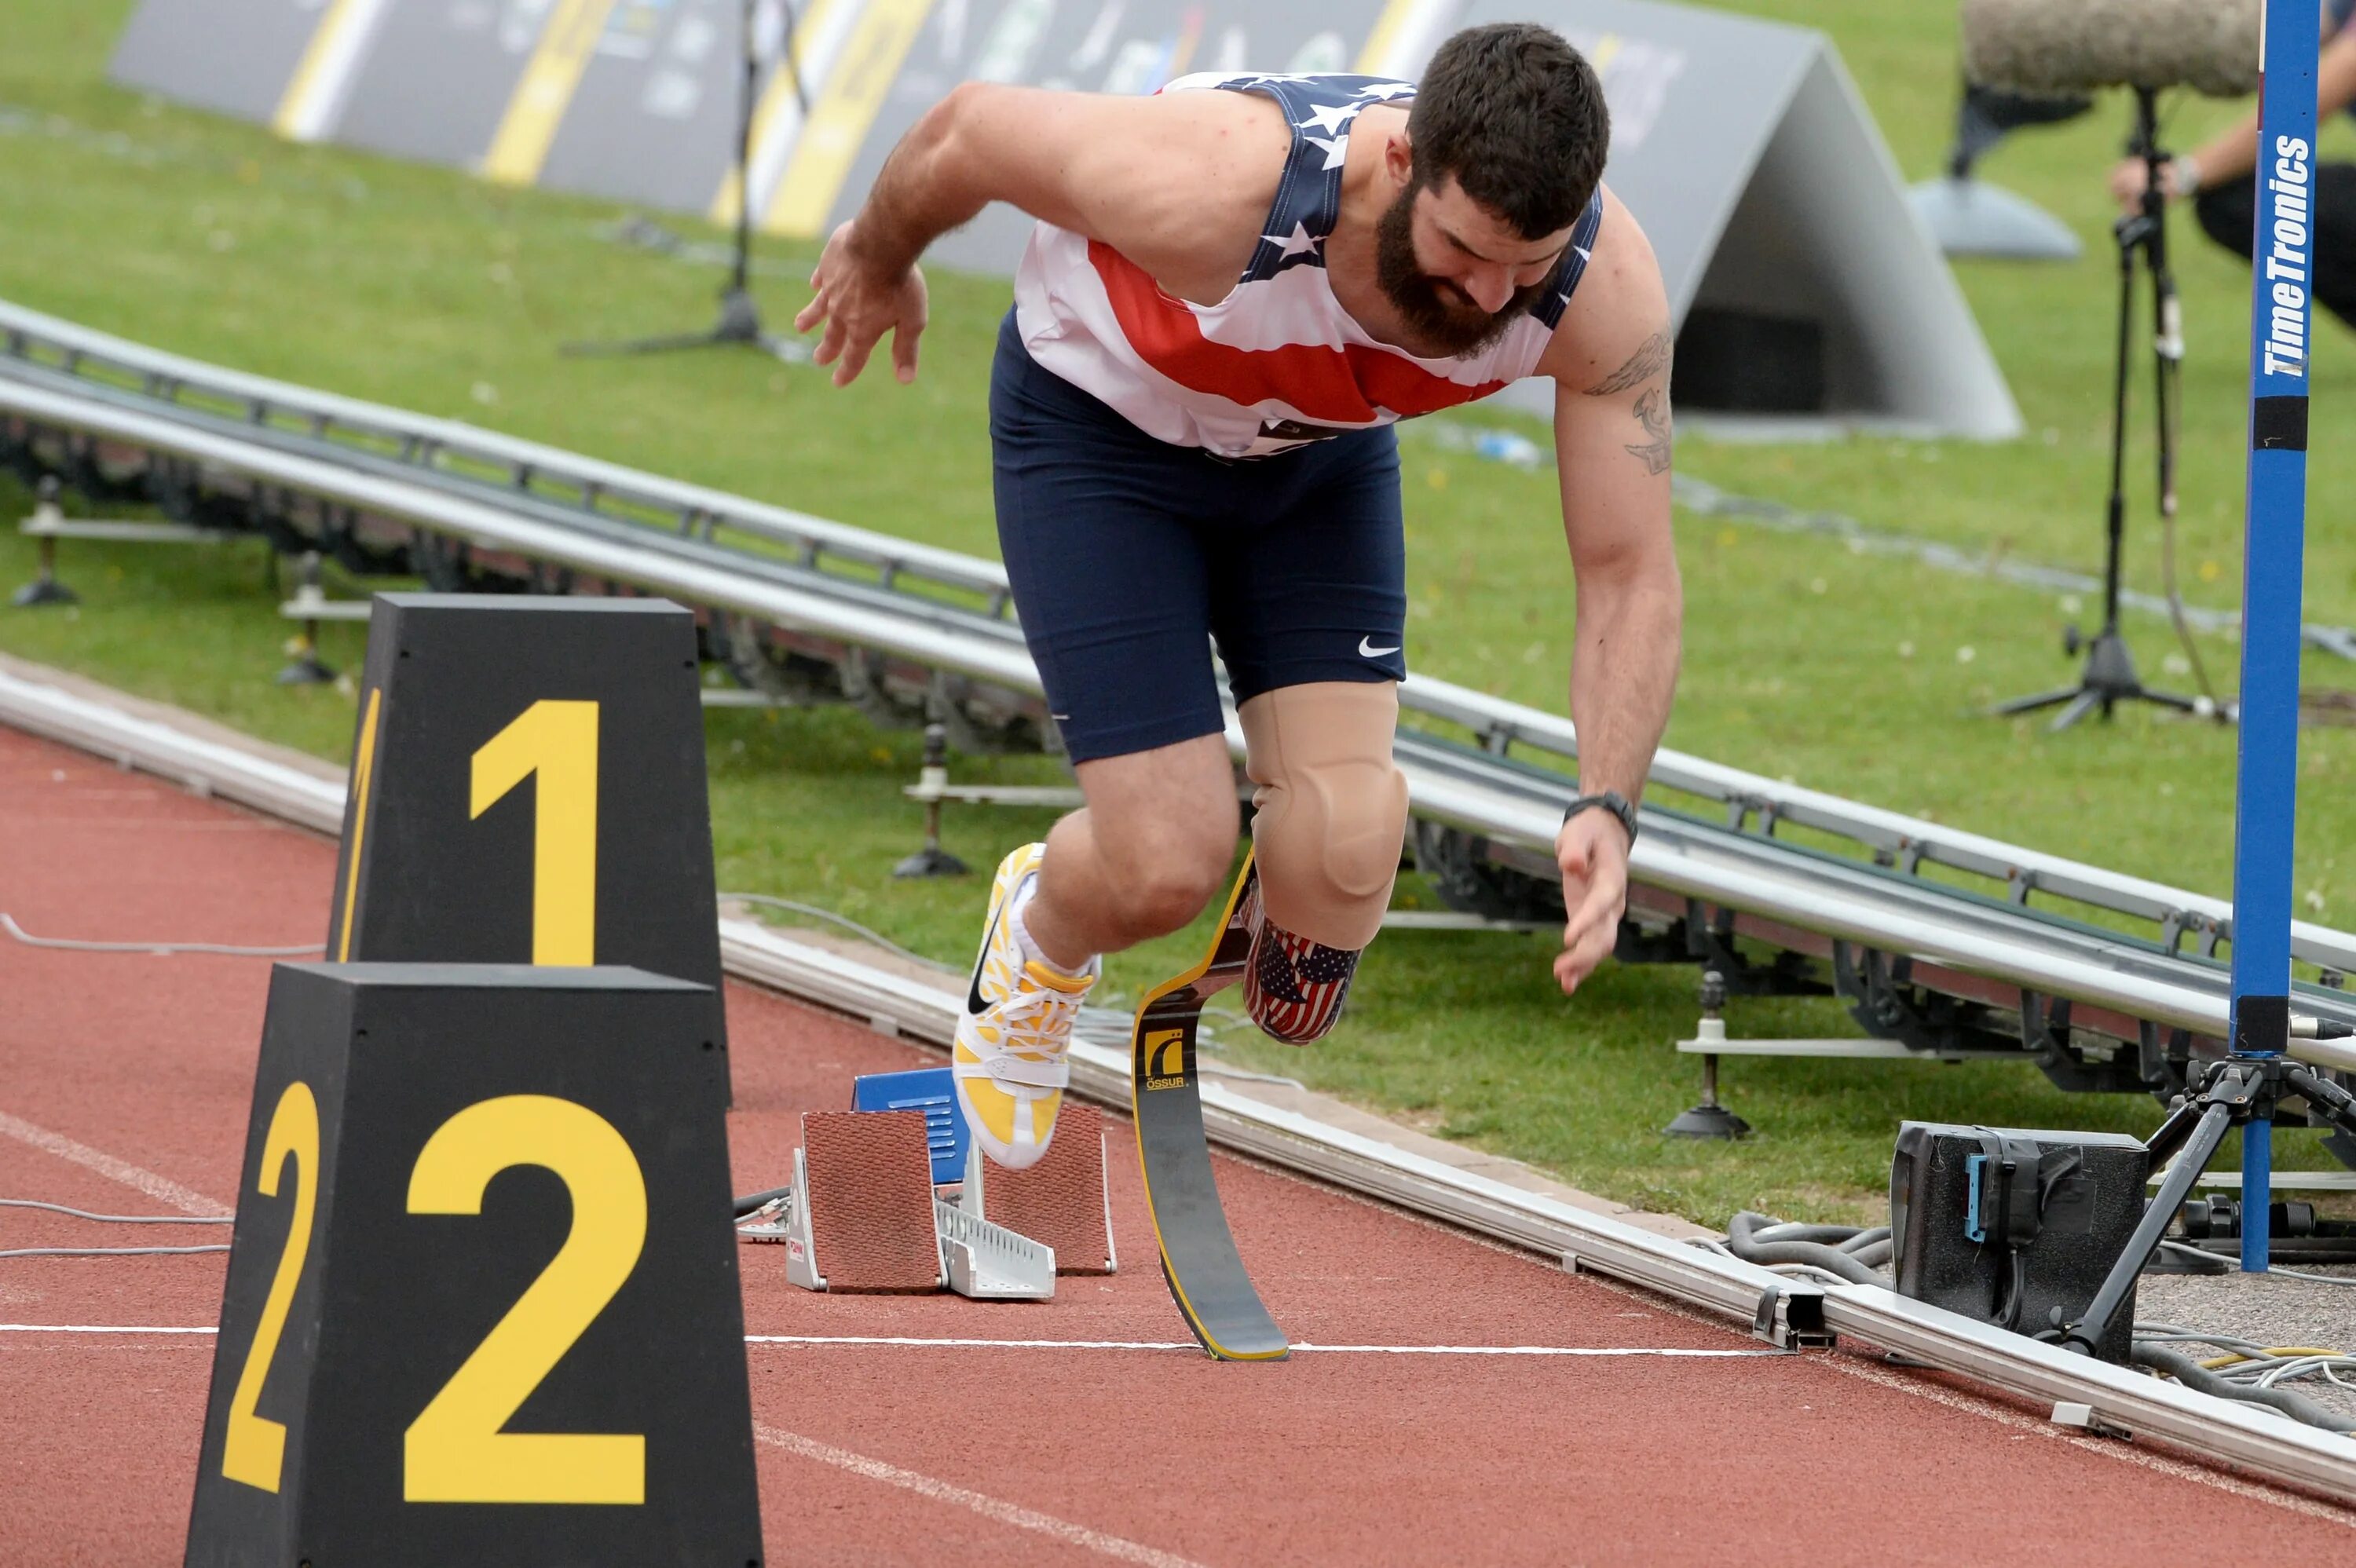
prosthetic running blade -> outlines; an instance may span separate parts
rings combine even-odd
[[[1257,871],[1248,858],[1228,899],[1224,920],[1205,958],[1192,969],[1156,988],[1139,1008],[1132,1036],[1132,1104],[1141,1170],[1166,1283],[1190,1330],[1211,1356],[1224,1360],[1281,1360],[1290,1352],[1287,1340],[1262,1304],[1237,1253],[1216,1188],[1205,1134],[1197,1070],[1197,1031],[1205,1000],[1243,976],[1251,938],[1239,915]]]

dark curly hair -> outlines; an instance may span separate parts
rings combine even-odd
[[[1452,177],[1469,197],[1532,240],[1569,228],[1600,182],[1608,150],[1610,117],[1599,80],[1585,58],[1556,31],[1536,23],[1507,23],[1466,28],[1446,39],[1425,69],[1409,113],[1415,183],[1430,188]]]

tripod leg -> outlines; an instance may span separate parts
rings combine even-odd
[[[2080,1322],[2068,1328],[2062,1348],[2091,1356],[2108,1332],[2112,1321],[2185,1199],[2216,1151],[2233,1118],[2231,1106],[2212,1103],[2201,1112],[2199,1122],[2116,1262]]]
[[[1987,710],[1993,716],[2015,716],[2068,703],[2080,697],[2083,688],[2076,686],[1998,702]]]
[[[2072,726],[2086,717],[2099,706],[2108,712],[2109,701],[2103,693],[2094,690],[2081,690],[2059,716],[2055,718],[2049,727],[2049,731],[2058,733]]]
[[[2290,1089],[2308,1100],[2348,1133],[2356,1136],[2356,1097],[2329,1080],[2297,1062],[2289,1062],[2284,1068],[2285,1081]]]

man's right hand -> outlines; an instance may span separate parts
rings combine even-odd
[[[2115,165],[2110,179],[2110,190],[2122,212],[2130,215],[2138,210],[2147,184],[2148,166],[2141,157],[2128,157]],[[2161,165],[2161,191],[2166,199],[2180,199],[2186,193],[2179,186],[2179,172],[2173,161]]]
[[[887,330],[894,335],[893,359],[897,378],[903,384],[914,381],[918,363],[918,341],[927,321],[927,295],[921,271],[912,264],[896,278],[880,278],[858,258],[852,243],[853,223],[846,222],[834,230],[811,277],[814,297],[795,317],[796,331],[807,333],[823,320],[826,329],[812,357],[818,365],[835,365],[834,385],[846,386],[860,375],[878,341]]]

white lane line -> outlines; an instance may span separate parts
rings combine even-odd
[[[0,1332],[19,1333],[114,1335],[216,1335],[219,1329],[214,1327],[53,1325],[39,1324],[0,1324]]]
[[[942,1480],[776,1428],[756,1424],[754,1431],[760,1441],[866,1477],[906,1489],[931,1499],[966,1508],[999,1522],[1037,1533],[1122,1562],[1155,1568],[1203,1568],[1195,1561],[948,1483]]]
[[[1364,1354],[1696,1359],[1783,1359],[1793,1352],[1770,1349],[1695,1349],[1644,1347],[1598,1347],[1437,1345],[1328,1345],[1296,1342],[1290,1347],[1293,1352]],[[1194,1341],[1123,1341],[973,1339],[884,1336],[746,1335],[747,1344],[824,1346],[900,1346],[920,1348],[1081,1349],[1173,1351],[1200,1351]]]
[[[1290,1348],[1295,1352],[1320,1353],[1550,1357],[1698,1359],[1784,1359],[1794,1353],[1776,1349],[1613,1347],[1391,1345],[1324,1345],[1296,1343]],[[1194,1341],[1124,1341],[969,1339],[882,1336],[753,1335],[744,1337],[749,1345],[824,1346],[1165,1351],[1200,1351]],[[0,1333],[206,1335],[218,1332],[211,1327],[0,1324]]]
[[[747,1344],[823,1346],[897,1346],[927,1348],[991,1349],[1045,1349],[1162,1351],[1200,1349],[1194,1341],[1145,1341],[1011,1339],[881,1336],[820,1336],[746,1334]]]
[[[208,1218],[233,1218],[233,1211],[196,1191],[159,1175],[0,1111],[0,1134],[93,1171],[194,1216]]]

